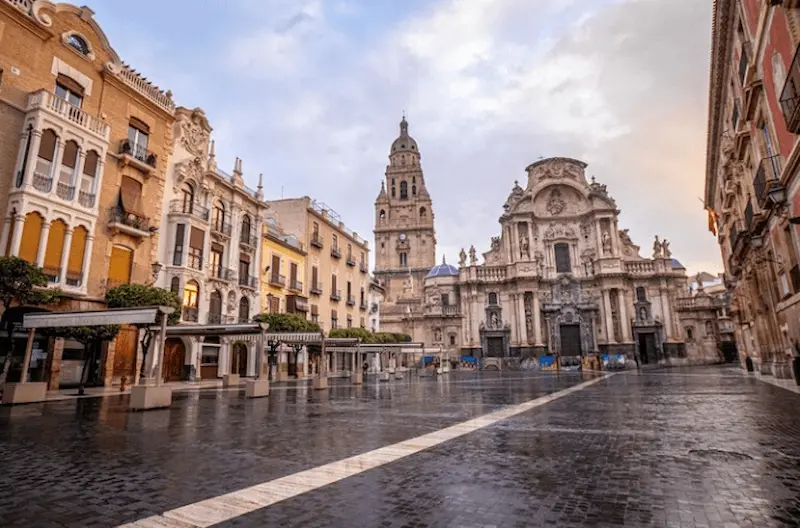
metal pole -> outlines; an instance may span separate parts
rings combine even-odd
[[[265,339],[264,338],[264,333],[262,332],[259,336],[256,345],[256,379],[260,381],[262,377],[263,365],[263,356],[264,350],[263,348]]]
[[[24,358],[22,366],[22,371],[20,380],[22,384],[28,382],[28,372],[30,364],[32,349],[34,338],[35,329],[31,328],[29,331],[26,346]]]
[[[157,360],[158,362],[156,370],[157,379],[156,380],[156,385],[161,386],[163,381],[162,378],[163,366],[163,362],[165,355],[166,328],[167,324],[168,314],[162,312],[161,324],[159,338],[159,344]]]

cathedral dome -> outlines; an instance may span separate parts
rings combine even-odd
[[[447,264],[443,258],[442,264],[435,266],[430,270],[426,276],[426,279],[431,278],[444,277],[448,277],[453,276],[458,277],[459,273],[458,269],[454,266]]]
[[[408,124],[404,116],[400,124],[400,136],[392,143],[390,155],[402,152],[407,152],[418,153],[418,147],[416,141],[408,135]]]

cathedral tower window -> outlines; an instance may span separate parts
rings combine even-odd
[[[421,219],[425,219],[427,215],[427,212],[425,207],[421,207],[419,213]]]
[[[379,214],[379,219],[381,220],[385,220],[386,218],[386,214],[385,210],[381,210]]]
[[[498,298],[497,293],[493,292],[492,292],[488,294],[488,301],[489,305],[496,306],[498,303]]]
[[[559,243],[554,245],[555,258],[556,262],[556,269],[557,273],[569,273],[571,270],[571,266],[569,245],[565,243]]]
[[[408,199],[408,186],[406,181],[401,181],[400,184],[400,199],[403,200]]]
[[[412,196],[416,196],[417,190],[416,191],[416,186],[414,185],[412,185]]]
[[[402,251],[399,255],[400,261],[400,266],[403,267],[407,267],[407,253]]]
[[[392,185],[391,190],[391,197],[394,198],[396,197],[396,189],[394,185]]]

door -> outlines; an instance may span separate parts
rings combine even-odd
[[[582,353],[580,334],[580,326],[576,324],[561,324],[560,329],[561,347],[560,354],[562,358],[567,357],[580,357]]]
[[[119,377],[126,376],[128,385],[132,384],[134,375],[134,366],[135,356],[138,345],[138,333],[136,328],[131,326],[122,326],[116,338],[115,342],[113,364],[113,377]]]
[[[641,333],[638,337],[640,364],[649,364],[657,361],[655,343],[655,334],[651,333]]]
[[[182,380],[183,366],[185,358],[185,346],[180,338],[170,338],[166,340],[162,371],[162,376],[166,382],[178,381]]]
[[[231,372],[237,374],[242,377],[246,377],[247,373],[247,347],[242,343],[235,343],[233,347],[232,364]]]
[[[503,344],[503,337],[488,337],[487,340],[487,353],[486,357],[504,357]]]

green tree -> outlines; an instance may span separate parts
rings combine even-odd
[[[331,338],[345,338],[358,339],[365,344],[377,343],[377,335],[368,330],[361,328],[338,328],[330,330],[328,337]]]
[[[177,324],[180,319],[181,300],[176,293],[162,288],[140,284],[123,284],[107,291],[106,296],[106,302],[109,308],[136,308],[156,306],[164,306],[174,308],[175,311],[168,316],[167,322],[171,325]],[[145,376],[147,353],[156,332],[151,329],[151,325],[146,324],[142,325],[135,325],[139,330],[144,329],[141,344],[143,357],[141,374]]]
[[[253,320],[257,322],[264,322],[269,324],[268,333],[303,333],[307,332],[314,333],[320,333],[321,331],[319,324],[309,321],[302,317],[296,314],[278,313],[263,313],[254,317]],[[280,339],[267,342],[268,350],[269,378],[272,379],[272,365],[276,363],[277,350],[281,343]],[[297,354],[303,345],[293,345],[295,364],[297,360]],[[308,351],[313,354],[311,346]]]
[[[48,282],[47,278],[42,269],[18,257],[8,256],[0,258],[0,303],[4,312],[14,305],[18,306],[57,303],[62,296],[61,290],[55,289],[46,289]],[[11,366],[14,349],[14,341],[12,337],[15,326],[10,322],[6,321],[7,336],[5,342],[6,352],[2,372],[0,376],[0,386],[4,384]]]
[[[95,345],[115,339],[120,329],[119,325],[102,325],[98,326],[87,326],[52,328],[46,328],[42,329],[44,334],[53,337],[60,337],[66,339],[72,339],[82,344],[84,348],[82,359],[84,363],[80,381],[78,394],[83,396],[85,385],[88,379],[90,365],[94,364],[95,360],[95,353],[98,347]]]

